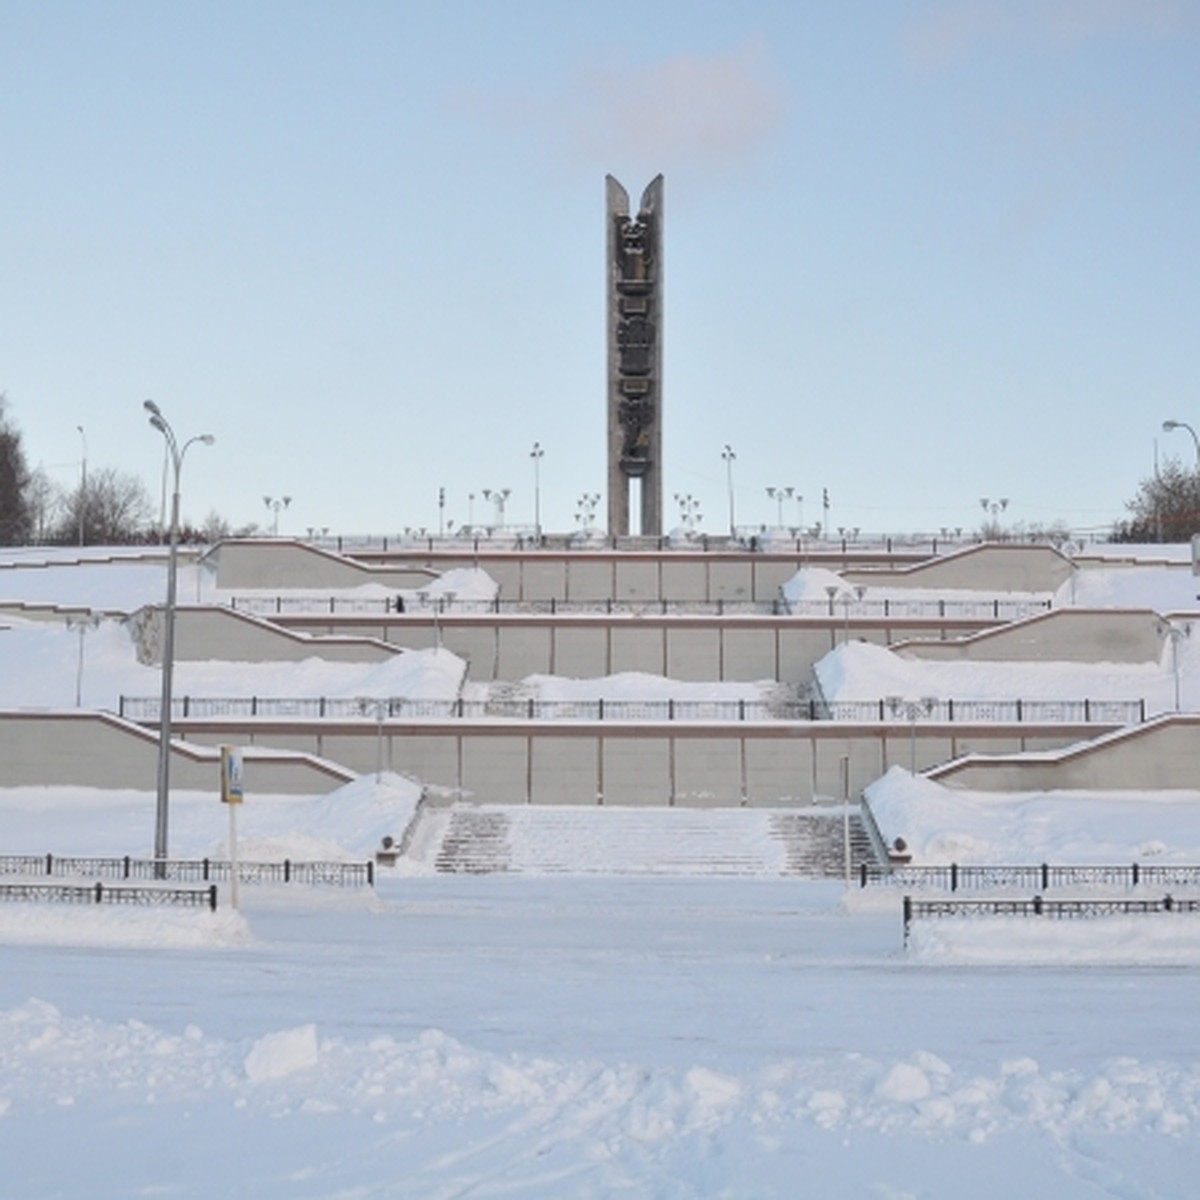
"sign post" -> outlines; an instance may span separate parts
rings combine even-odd
[[[238,909],[238,885],[239,873],[237,851],[236,813],[243,800],[243,766],[240,748],[229,745],[221,745],[221,800],[229,809],[229,848],[230,858],[231,904],[234,909]]]

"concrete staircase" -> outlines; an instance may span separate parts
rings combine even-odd
[[[451,873],[608,874],[840,878],[844,872],[844,824],[841,809],[774,810],[733,808],[517,807],[461,805],[437,815],[444,830],[432,857],[436,871]],[[856,810],[850,816],[852,868],[874,855]]]

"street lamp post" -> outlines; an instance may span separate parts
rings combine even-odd
[[[916,723],[919,718],[930,716],[937,706],[937,697],[923,697],[918,700],[909,700],[899,696],[887,696],[886,701],[889,709],[894,716],[902,717],[908,721],[910,734],[910,772],[914,777],[917,773],[916,762]]]
[[[482,494],[485,500],[491,500],[495,505],[497,517],[497,528],[502,531],[505,525],[505,505],[511,493],[511,488],[492,489],[484,488]]]
[[[167,858],[170,749],[173,670],[180,498],[180,480],[183,463],[188,447],[197,442],[212,446],[215,440],[212,434],[197,435],[179,445],[172,428],[154,401],[147,400],[143,403],[151,425],[163,435],[173,468],[173,491],[169,535],[167,586],[162,653],[162,684],[160,706],[160,725],[157,776],[154,857],[160,863]]]
[[[1196,456],[1197,471],[1200,472],[1200,438],[1193,427],[1189,423],[1173,420],[1165,420],[1162,425],[1163,432],[1170,432],[1176,429],[1183,429],[1188,431],[1192,437]]]
[[[601,495],[597,493],[583,493],[577,501],[576,521],[580,523],[581,531],[585,534],[592,528],[596,510]]]
[[[684,494],[676,493],[674,497],[680,508],[681,522],[685,530],[685,536],[691,538],[694,534],[695,530],[702,519],[702,515],[699,510],[700,501],[691,494]]]
[[[535,537],[540,544],[541,538],[540,495],[540,466],[541,460],[544,456],[544,451],[539,442],[535,441],[530,452],[530,456],[533,462],[534,470],[534,521]]]
[[[795,488],[790,486],[784,487],[767,486],[765,490],[768,497],[774,499],[777,505],[777,527],[781,529],[784,527],[784,517],[783,512],[785,499],[789,499],[795,495]]]
[[[273,511],[273,536],[278,536],[279,528],[279,514],[281,509],[285,509],[290,506],[292,497],[285,495],[281,497],[264,496],[264,504],[268,509]]]
[[[78,537],[79,545],[83,547],[85,540],[85,519],[87,503],[87,440],[83,425],[77,425],[77,429],[80,435],[82,446],[80,491],[78,505]]]
[[[729,530],[731,539],[735,538],[736,534],[734,499],[733,470],[733,464],[736,459],[736,454],[730,445],[726,444],[722,451],[722,457],[726,465],[726,473],[729,519]]]
[[[999,538],[1001,534],[999,522],[999,514],[1005,511],[1009,503],[1009,499],[1005,497],[994,500],[984,496],[980,501],[981,507],[986,514],[991,513],[992,523],[990,529],[986,526],[983,532],[985,537]]]

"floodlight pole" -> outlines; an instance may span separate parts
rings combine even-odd
[[[180,481],[183,461],[189,447],[197,441],[210,446],[216,439],[210,434],[198,435],[179,445],[172,428],[154,401],[146,400],[143,407],[150,413],[149,423],[163,435],[173,469],[173,489],[169,535],[167,587],[162,652],[162,683],[160,705],[160,721],[156,792],[154,855],[160,873],[168,855],[168,819],[171,717],[174,653],[180,500]]]

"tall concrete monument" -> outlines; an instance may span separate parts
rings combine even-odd
[[[608,460],[608,531],[611,536],[629,535],[658,536],[662,534],[661,426],[662,420],[662,311],[663,265],[662,256],[663,178],[660,173],[644,190],[636,217],[631,217],[628,192],[612,175],[606,177],[607,238]],[[631,516],[636,510],[640,521],[631,527]]]

